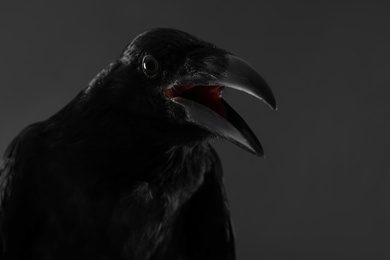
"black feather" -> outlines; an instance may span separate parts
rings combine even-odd
[[[19,134],[11,144],[5,154],[0,174],[0,224],[1,244],[0,259],[154,259],[234,259],[234,241],[222,178],[222,172],[219,159],[209,144],[212,134],[183,120],[185,114],[180,108],[168,102],[161,91],[170,84],[181,79],[185,68],[191,67],[194,75],[198,67],[209,66],[210,77],[223,71],[223,51],[186,33],[171,29],[155,29],[139,36],[125,49],[120,58],[103,71],[71,102],[51,118],[28,127]],[[154,55],[161,64],[162,70],[156,78],[146,78],[140,63],[146,53]],[[210,58],[210,53],[221,59]]]

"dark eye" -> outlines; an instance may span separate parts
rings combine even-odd
[[[146,55],[143,59],[142,64],[142,68],[144,72],[147,76],[152,77],[156,75],[159,71],[159,65],[157,61],[154,57],[150,55]]]

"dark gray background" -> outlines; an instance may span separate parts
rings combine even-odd
[[[273,89],[279,105],[279,111],[275,112],[253,98],[240,93],[226,92],[227,98],[246,120],[261,140],[266,152],[266,159],[260,159],[226,142],[216,143],[224,165],[226,180],[235,226],[239,259],[390,259],[390,137],[390,121],[389,84],[390,59],[389,6],[386,2],[358,1],[236,1],[116,1],[2,1],[0,8],[1,39],[0,44],[0,152],[2,153],[9,142],[27,124],[47,118],[65,105],[103,68],[118,56],[124,46],[138,34],[152,27],[171,27],[184,30],[231,51],[251,63],[267,80]]]

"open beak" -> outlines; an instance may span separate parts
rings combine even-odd
[[[231,88],[245,92],[263,101],[273,109],[277,109],[276,102],[272,92],[268,85],[258,73],[245,61],[233,55],[227,54],[226,57],[227,63],[227,67],[220,77],[211,79],[206,79],[200,84],[184,84],[176,85],[165,91],[165,95],[174,102],[184,107],[187,114],[186,121],[193,123],[229,141],[250,152],[259,156],[264,156],[263,149],[259,141],[247,124],[245,122],[222,97],[222,90],[225,88]]]

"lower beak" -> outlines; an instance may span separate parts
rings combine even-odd
[[[227,67],[220,77],[211,81],[207,79],[200,85],[186,85],[180,92],[180,86],[173,87],[181,93],[174,95],[170,95],[172,101],[182,106],[185,110],[187,115],[185,120],[203,128],[216,135],[228,140],[242,148],[250,152],[259,156],[264,156],[263,149],[258,139],[243,119],[239,115],[221,96],[223,87],[230,88],[245,92],[263,101],[273,109],[277,109],[275,98],[270,88],[260,75],[245,61],[235,56],[226,54]]]

